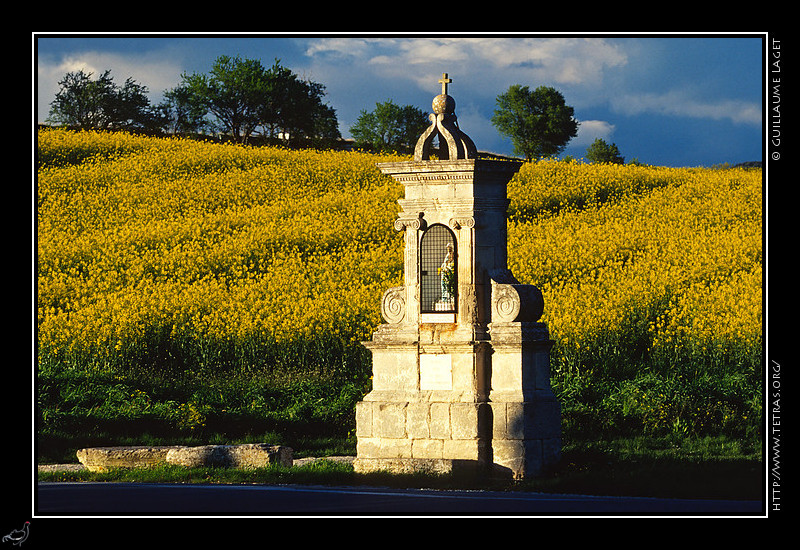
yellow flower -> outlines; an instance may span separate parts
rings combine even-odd
[[[37,328],[39,356],[98,365],[122,365],[140,350],[195,348],[212,362],[227,353],[246,360],[269,342],[285,345],[331,337],[349,345],[367,339],[380,321],[380,298],[385,289],[403,284],[403,235],[392,229],[403,187],[378,171],[374,163],[408,159],[362,153],[247,147],[109,133],[40,130],[37,134]],[[544,321],[548,324],[558,354],[574,353],[579,364],[597,350],[609,349],[637,330],[648,355],[666,364],[682,357],[747,357],[756,362],[762,344],[762,171],[582,164],[578,162],[527,162],[509,184],[508,267],[521,282],[538,285],[545,297]]]

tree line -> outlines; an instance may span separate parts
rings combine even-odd
[[[298,76],[275,59],[271,68],[264,67],[260,61],[222,55],[215,60],[208,74],[182,73],[179,85],[164,92],[164,98],[157,106],[150,103],[146,87],[129,78],[120,87],[107,70],[94,79],[83,70],[67,73],[61,81],[47,120],[51,124],[71,126],[83,129],[140,131],[173,134],[223,134],[240,143],[247,143],[255,137],[272,142],[278,141],[289,145],[312,144],[330,144],[342,138],[335,110],[324,102],[325,86]],[[570,139],[576,136],[579,123],[560,92],[552,87],[540,86],[533,90],[526,86],[512,85],[506,92],[497,96],[492,123],[500,133],[510,138],[516,154],[530,160],[555,156],[562,153]],[[400,106],[388,100],[377,104],[373,111],[362,110],[350,130],[357,147],[381,151],[409,152],[430,122],[425,112],[413,106]],[[587,150],[587,159],[593,162],[625,162],[615,144],[610,145],[598,138]]]
[[[335,110],[323,102],[325,88],[322,84],[302,79],[275,59],[274,64],[267,69],[257,60],[219,56],[208,74],[182,73],[179,86],[165,91],[163,101],[153,106],[147,97],[148,89],[129,77],[121,87],[115,83],[109,71],[102,72],[96,79],[82,70],[68,73],[59,83],[60,88],[52,103],[47,123],[97,130],[133,130],[179,134],[221,133],[231,136],[236,142],[246,143],[254,136],[298,142],[305,140],[335,140],[340,138]]]

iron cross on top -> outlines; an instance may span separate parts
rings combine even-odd
[[[437,81],[442,84],[442,95],[447,95],[447,84],[451,83],[452,79],[448,78],[448,77],[447,73],[443,73],[442,78]]]

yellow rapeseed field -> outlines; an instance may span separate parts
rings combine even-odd
[[[37,222],[38,343],[41,357],[96,368],[124,363],[126,353],[141,354],[143,348],[166,345],[175,356],[175,343],[190,343],[205,353],[191,360],[210,361],[219,355],[214,346],[237,350],[269,343],[316,340],[320,334],[350,341],[362,337],[378,324],[380,293],[401,281],[402,241],[392,227],[401,190],[373,167],[377,159],[365,154],[250,148],[177,139],[158,139],[120,134],[73,133],[50,129],[39,133],[39,152],[43,159],[70,158],[70,147],[97,150],[79,163],[42,162],[38,171]]]
[[[38,132],[37,171],[37,334],[39,368],[63,367],[112,372],[140,369],[187,370],[297,368],[319,361],[331,368],[350,369],[366,356],[354,352],[380,322],[380,297],[385,289],[402,283],[402,235],[392,228],[403,188],[378,171],[375,163],[408,159],[355,152],[296,151],[209,143],[184,139],[46,129]],[[509,185],[509,267],[520,281],[540,286],[545,297],[545,318],[554,340],[554,384],[590,371],[626,380],[643,371],[664,373],[673,368],[690,377],[719,367],[750,375],[760,366],[762,341],[762,183],[760,170],[683,169],[546,161],[526,164]],[[633,399],[642,388],[624,394]]]
[[[510,268],[520,279],[538,284],[547,300],[544,321],[550,324],[562,350],[580,364],[581,349],[590,349],[609,334],[618,334],[621,342],[629,342],[637,331],[643,349],[619,351],[664,359],[668,363],[681,358],[696,361],[718,360],[723,356],[734,362],[753,361],[758,364],[762,341],[762,183],[760,170],[734,169],[722,170],[611,165],[598,166],[571,162],[544,162],[526,165],[510,187],[512,202],[509,229]],[[525,211],[536,210],[540,214],[526,219]]]

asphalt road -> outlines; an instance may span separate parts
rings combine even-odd
[[[468,491],[409,490],[383,488],[252,485],[196,485],[129,483],[49,483],[39,482],[35,498],[36,517],[55,516],[286,516],[532,516],[634,515],[681,516],[762,515],[762,501],[746,501],[696,500],[519,493]]]

